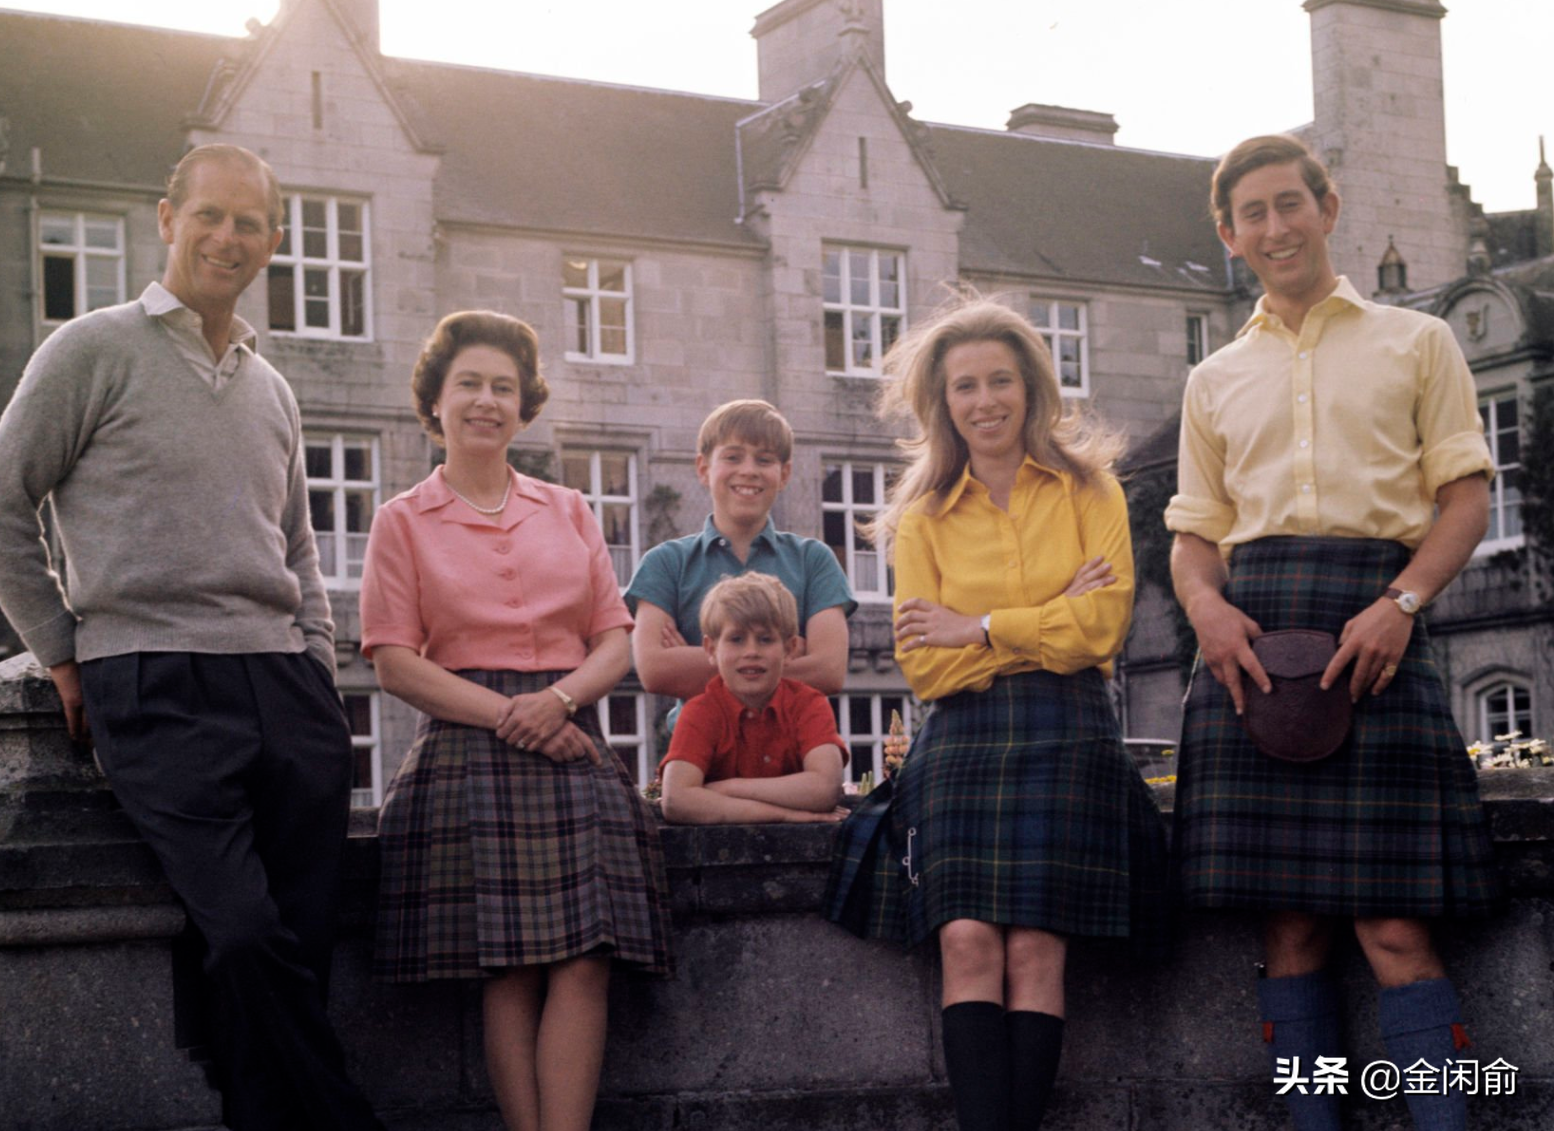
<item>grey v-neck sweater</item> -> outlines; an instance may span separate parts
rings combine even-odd
[[[133,302],[84,315],[57,330],[34,355],[0,421],[0,607],[39,661],[46,665],[140,651],[252,652],[309,650],[333,669],[333,628],[310,523],[298,407],[283,377],[258,355],[246,353],[233,378],[217,393],[193,371],[159,323]],[[67,565],[63,593],[40,534],[39,507],[50,494]]]

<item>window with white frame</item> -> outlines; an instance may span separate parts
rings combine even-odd
[[[1185,322],[1187,363],[1189,367],[1198,365],[1207,355],[1207,343],[1206,316],[1199,314],[1187,314]]]
[[[1479,408],[1495,469],[1495,476],[1490,485],[1491,502],[1488,528],[1477,552],[1487,553],[1516,548],[1523,544],[1520,444],[1521,440],[1517,393],[1513,390],[1490,395],[1482,399]]]
[[[374,692],[357,692],[345,691],[341,696],[351,736],[353,763],[353,778],[350,804],[354,808],[375,808],[382,804],[382,777],[381,744],[379,740],[379,694]]]
[[[632,265],[624,260],[567,256],[563,260],[563,291],[565,310],[567,359],[627,364],[633,359],[634,337],[632,322]]]
[[[825,362],[827,373],[874,376],[881,374],[880,361],[899,336],[905,323],[904,255],[896,252],[867,248],[828,246],[823,247],[823,319]]]
[[[1480,731],[1478,739],[1488,741],[1515,731],[1526,737],[1532,737],[1532,695],[1529,687],[1519,681],[1501,680],[1483,689],[1477,696]]]
[[[1044,338],[1051,354],[1062,394],[1066,396],[1088,396],[1088,383],[1087,311],[1084,304],[1068,300],[1054,300],[1032,297],[1030,307],[1030,320]]]
[[[909,694],[903,693],[847,694],[831,697],[830,701],[838,726],[838,732],[847,744],[848,760],[845,780],[856,781],[866,772],[873,772],[876,785],[883,780],[883,742],[889,731],[892,711],[899,712],[909,736],[913,727],[913,700]]]
[[[367,203],[330,196],[293,195],[287,198],[283,240],[270,261],[268,273],[269,329],[278,334],[345,339],[368,339],[371,335],[369,215]]]
[[[356,588],[360,583],[371,520],[378,504],[378,448],[376,439],[342,434],[308,434],[304,436],[305,462],[310,510],[323,577],[327,585],[339,588]]]
[[[634,454],[618,451],[565,451],[562,458],[562,476],[564,485],[579,491],[588,502],[604,534],[619,585],[624,589],[634,573],[640,554],[638,529],[636,460]]]
[[[653,745],[647,725],[646,696],[642,693],[614,693],[604,697],[598,704],[600,723],[606,742],[619,756],[639,788],[651,783],[656,773]]]
[[[44,212],[39,215],[37,236],[42,288],[42,315],[45,322],[62,322],[91,311],[125,301],[124,233],[122,219],[81,213]]]
[[[889,601],[893,588],[893,574],[882,553],[861,533],[860,524],[874,521],[885,504],[886,493],[896,474],[894,465],[843,460],[825,463],[822,484],[822,516],[823,540],[832,550],[847,576],[855,597],[861,601]]]

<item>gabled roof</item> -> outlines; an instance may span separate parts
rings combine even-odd
[[[436,184],[436,212],[441,221],[760,246],[736,221],[739,208],[734,143],[735,123],[761,105],[753,102],[391,58],[386,61],[391,78],[418,104],[432,135],[447,145]]]
[[[746,210],[751,206],[747,196],[763,190],[781,190],[788,184],[845,84],[856,73],[862,72],[902,136],[929,185],[946,208],[964,207],[951,197],[932,157],[929,128],[909,116],[910,103],[898,102],[867,55],[860,51],[842,59],[825,79],[806,86],[794,94],[755,113],[738,123],[737,137],[744,194],[741,199]]]
[[[196,107],[219,59],[241,50],[241,40],[183,32],[40,15],[0,12],[0,43],[5,44],[0,71],[0,113],[10,121],[6,175],[28,176],[31,148],[39,147],[45,176],[137,187],[161,187],[184,150],[183,119]]]
[[[381,88],[390,91],[411,135],[444,145],[434,190],[435,214],[443,222],[754,248],[761,242],[741,224],[735,125],[765,107],[757,102],[389,58],[381,60]],[[1205,211],[1212,160],[913,121],[886,93],[884,99],[947,204],[969,208],[959,240],[965,270],[1098,284],[1225,290],[1231,285],[1225,258]],[[256,48],[254,41],[0,11],[0,40],[7,48],[0,74],[0,114],[10,117],[9,175],[24,174],[30,146],[41,146],[46,175],[139,186],[159,186],[183,150],[185,121],[198,107],[222,96],[209,84],[223,58],[230,78]],[[768,180],[793,153],[781,148],[766,159]]]
[[[192,124],[212,129],[218,129],[283,36],[289,23],[296,17],[301,5],[294,2],[282,6],[275,18],[261,29],[243,53],[242,61],[236,67],[225,67],[213,75]],[[334,20],[366,73],[391,111],[396,116],[412,147],[425,152],[437,152],[436,148],[427,144],[402,105],[399,97],[385,80],[381,56],[366,43],[361,30],[334,0],[316,0]]]
[[[1052,275],[1077,282],[1189,287],[1222,292],[1231,286],[1226,257],[1208,214],[1208,188],[1215,160],[943,125],[931,126],[934,157],[953,195],[969,207],[959,241],[962,269],[981,272]]]

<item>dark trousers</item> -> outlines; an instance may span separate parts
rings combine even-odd
[[[203,944],[212,1055],[224,1100],[224,1120],[235,1131],[380,1127],[345,1071],[342,1049],[325,1014],[324,1000],[333,941],[333,919],[346,827],[351,774],[350,736],[337,695],[324,667],[306,654],[262,653],[239,655],[147,652],[88,661],[81,666],[85,705],[100,762],[121,805],[156,854]]]

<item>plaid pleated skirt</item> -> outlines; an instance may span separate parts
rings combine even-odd
[[[1420,615],[1394,681],[1378,696],[1364,695],[1356,706],[1350,735],[1338,752],[1319,763],[1294,766],[1258,753],[1240,724],[1228,693],[1200,663],[1187,694],[1175,806],[1175,842],[1183,897],[1190,907],[1283,910],[1347,917],[1439,917],[1484,914],[1497,905],[1498,883],[1474,769],[1454,721]],[[1235,548],[1226,597],[1267,631],[1299,627],[1340,634],[1345,623],[1376,600],[1411,559],[1407,548],[1396,542],[1364,539],[1275,537]]]
[[[373,972],[378,979],[393,982],[482,977],[495,968],[553,963],[583,955],[604,955],[648,973],[667,974],[672,969],[667,891],[655,819],[625,769],[601,736],[595,710],[583,709],[573,720],[599,748],[603,762],[555,764],[542,755],[510,747],[489,730],[423,717],[415,743],[387,789],[379,820],[381,875]],[[463,670],[457,674],[508,696],[540,690],[565,674]]]
[[[826,900],[826,915],[856,934],[916,945],[945,923],[958,919],[1037,928],[1065,935],[1133,938],[1151,950],[1164,938],[1168,878],[1163,821],[1151,793],[1124,749],[1100,672],[1093,669],[1069,676],[1039,671],[998,678],[987,691],[956,694],[934,703],[899,773],[868,796],[838,832]]]

